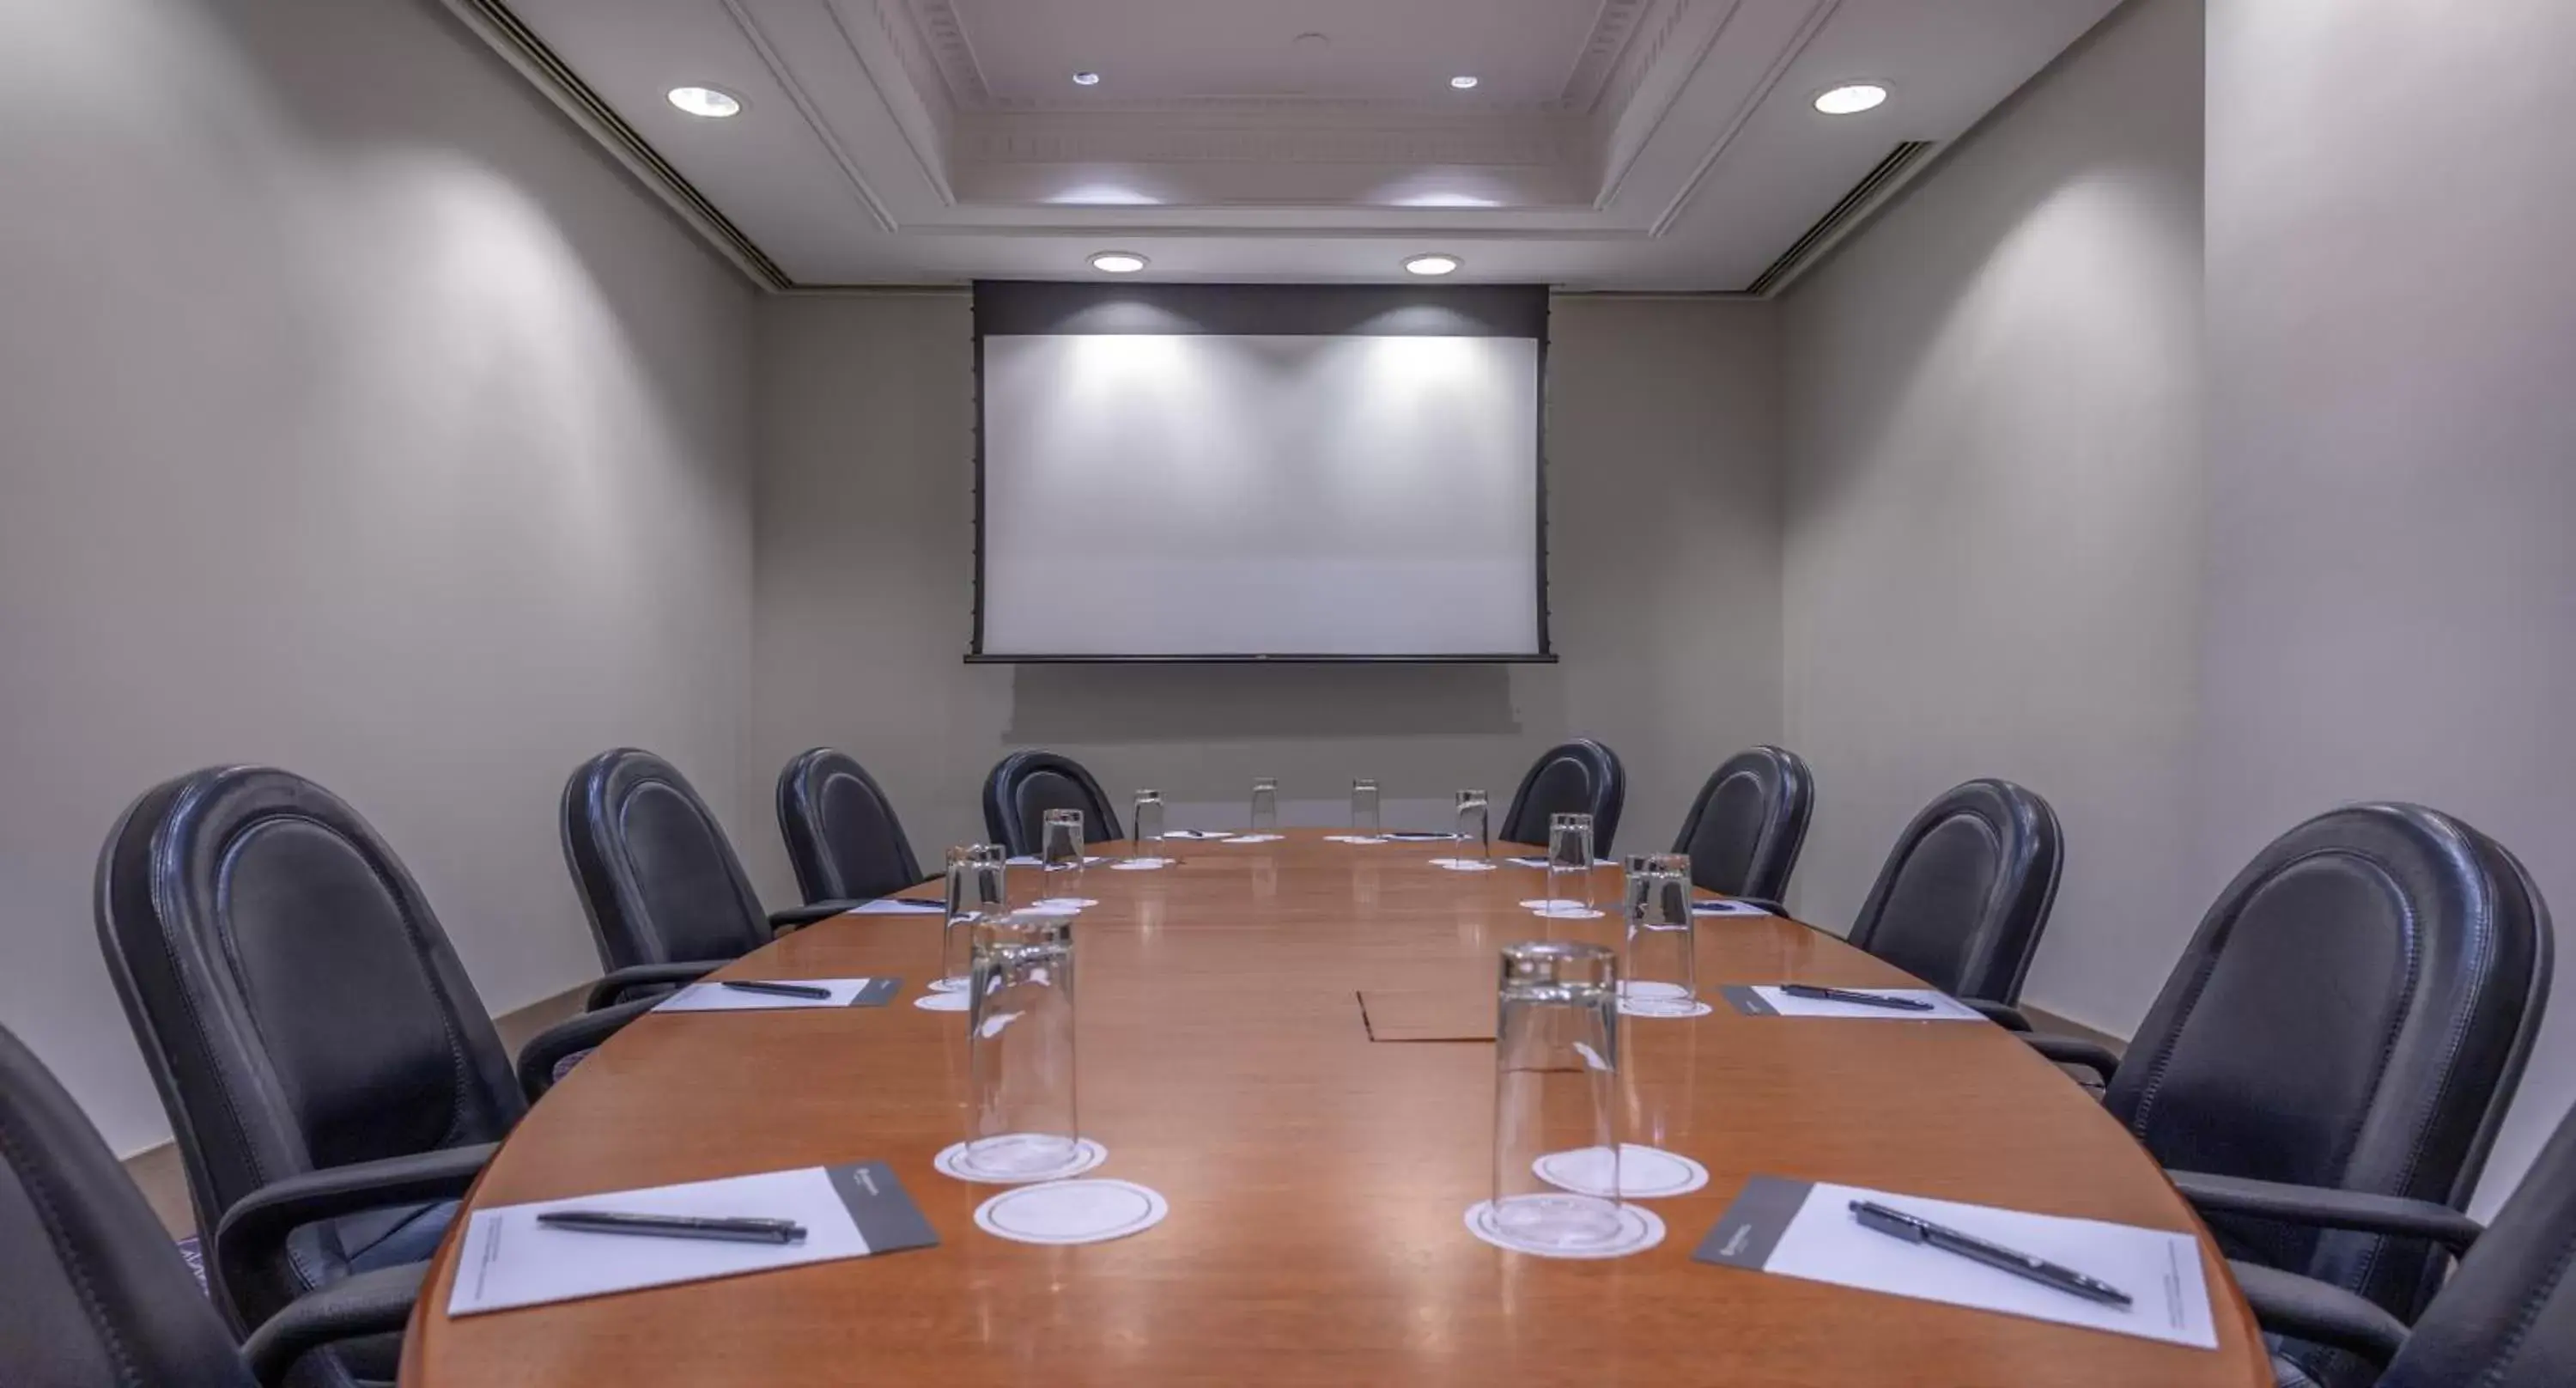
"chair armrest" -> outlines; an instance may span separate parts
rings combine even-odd
[[[2025,1034],[2022,1039],[2041,1055],[2054,1063],[2077,1066],[2093,1070],[2107,1084],[2119,1069],[2120,1057],[2109,1049],[2096,1043],[2075,1038],[2040,1034]]]
[[[293,1230],[325,1220],[361,1211],[459,1198],[465,1193],[497,1148],[497,1144],[477,1144],[327,1168],[283,1179],[254,1190],[222,1215],[208,1249],[222,1286],[252,1286],[261,1264],[273,1257]]]
[[[612,971],[593,985],[584,999],[584,1012],[594,1011],[627,1001],[626,994],[637,988],[693,982],[729,961],[688,961],[628,966]]]
[[[567,1056],[595,1047],[635,1018],[644,1014],[664,1000],[659,997],[648,997],[590,1011],[549,1028],[529,1040],[518,1057],[517,1071],[523,1092],[532,1103],[553,1085],[555,1067]]]
[[[359,1273],[296,1299],[254,1330],[243,1345],[243,1355],[255,1380],[265,1388],[279,1388],[306,1353],[325,1345],[372,1335],[403,1331],[430,1265],[415,1262]]]
[[[2201,1212],[2239,1215],[2310,1226],[2431,1240],[2457,1255],[2465,1254],[2485,1230],[2477,1221],[2445,1205],[2416,1199],[2186,1171],[2167,1172],[2178,1191]]]
[[[2345,1350],[2365,1358],[2376,1368],[2389,1364],[2410,1335],[2409,1326],[2374,1302],[2332,1284],[2260,1265],[2231,1260],[2228,1266],[2263,1330]]]
[[[770,912],[768,917],[773,933],[782,933],[853,910],[864,903],[856,900],[828,900],[797,906],[781,908]]]
[[[1971,998],[1959,998],[1960,1002],[2008,1030],[2027,1035],[2033,1033],[2033,1028],[2026,1016],[2010,1005]]]

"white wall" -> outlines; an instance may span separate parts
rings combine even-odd
[[[55,1067],[121,1150],[159,1141],[167,1129],[100,962],[89,906],[90,864],[117,811],[152,782],[214,762],[272,761],[320,779],[366,812],[416,872],[493,1010],[524,1004],[595,973],[593,951],[559,856],[554,805],[564,775],[589,752],[628,740],[664,749],[730,810],[749,658],[748,291],[430,0],[69,0],[0,6],[0,189],[0,728],[0,1017]]]
[[[1814,762],[1820,800],[1793,894],[1803,916],[1838,929],[1851,920],[1901,826],[1941,789],[1977,775],[2007,776],[2048,797],[2063,820],[2069,853],[2056,911],[2026,989],[2029,1000],[2076,1020],[2125,1033],[2138,1021],[2206,902],[2190,875],[2190,734],[2199,596],[2200,9],[2195,0],[2139,0],[2096,29],[1786,300],[1789,458],[1785,530],[1787,743]]]
[[[2285,825],[2322,806],[2359,798],[2416,798],[2462,816],[2522,855],[2558,911],[2561,963],[2557,1004],[2480,1198],[2491,1209],[2576,1095],[2576,996],[2566,978],[2576,916],[2576,550],[2567,539],[2576,504],[2576,308],[2568,273],[2576,178],[2557,128],[2576,13],[2564,0],[2492,0],[2439,6],[2407,0],[2211,0],[2208,35],[2208,269],[2210,526],[2203,767],[2208,789],[2202,879],[2212,883]]]
[[[851,751],[883,781],[923,858],[982,836],[978,795],[984,774],[1007,749],[1044,744],[1080,756],[1118,799],[1140,783],[1164,790],[1179,823],[1228,820],[1254,775],[1279,775],[1290,810],[1318,823],[1337,812],[1351,775],[1381,778],[1395,816],[1445,824],[1434,802],[1469,784],[1506,797],[1536,751],[1568,735],[1596,734],[1622,752],[1632,776],[1622,846],[1666,846],[1698,781],[1729,752],[1780,735],[1774,335],[1767,306],[1562,298],[1553,306],[1547,406],[1555,666],[964,666],[972,601],[974,384],[968,303],[961,294],[772,300],[760,310],[758,583],[754,713],[742,793],[746,809],[768,803],[775,770],[801,748],[827,742]],[[773,831],[743,836],[765,891],[784,899],[792,887]]]

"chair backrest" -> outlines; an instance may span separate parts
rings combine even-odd
[[[567,863],[591,923],[603,965],[611,971],[642,964],[732,959],[768,942],[767,916],[723,830],[701,797],[670,763],[647,751],[620,747],[590,759],[568,778],[561,804],[562,836]]]
[[[229,1333],[201,1292],[157,1219],[103,1141],[58,1082],[15,1037],[0,1029],[0,1366],[10,1388],[251,1388]]]
[[[2406,1344],[2379,1382],[2379,1388],[2560,1388],[2576,1381],[2576,1113],[2563,1121],[2488,1230],[2430,1302]]]
[[[875,898],[918,884],[924,877],[891,802],[867,771],[853,758],[832,748],[818,747],[798,755],[781,771],[776,790],[777,812],[787,851],[803,896],[808,903]]]
[[[1807,831],[1813,805],[1813,777],[1804,759],[1780,747],[1765,745],[1745,750],[1728,759],[1708,778],[1687,812],[1672,851],[1689,855],[1694,884],[1725,895],[1777,902],[1783,898]]]
[[[1594,819],[1595,854],[1611,856],[1625,795],[1624,769],[1617,755],[1603,743],[1584,737],[1550,748],[1535,761],[1521,782],[1496,833],[1501,840],[1514,843],[1546,845],[1550,816],[1556,813],[1589,813]]]
[[[153,788],[127,810],[103,846],[96,886],[97,925],[107,965],[172,1123],[200,1230],[213,1230],[226,1210],[258,1187],[307,1171],[500,1139],[525,1109],[508,1056],[434,913],[396,855],[351,807],[315,783],[276,768],[234,767],[206,770]],[[342,1247],[338,1224],[300,1229],[257,1286],[233,1286],[210,1259],[210,1278],[240,1327],[257,1323],[303,1291],[335,1279],[357,1250]]]
[[[1076,761],[1051,751],[1032,750],[1014,753],[1002,759],[989,774],[984,791],[984,816],[991,841],[1005,845],[1012,854],[1023,855],[1038,852],[1044,812],[1054,809],[1077,809],[1084,814],[1086,842],[1105,842],[1125,837],[1119,821],[1096,779]]]
[[[1849,932],[1849,942],[1958,997],[2015,1003],[2052,907],[2063,863],[2062,832],[2053,810],[2042,797],[2008,780],[1981,779],[1959,785],[1933,800],[1902,832]]]
[[[2502,847],[2456,819],[2418,805],[2364,804],[2333,810],[2296,827],[2258,853],[2212,905],[2140,1028],[2104,1098],[2111,1110],[2165,1167],[2465,1205],[2522,1069],[2543,1010],[2553,957],[2546,906],[2519,863]],[[2206,1221],[2228,1256],[2331,1282],[2411,1319],[2438,1280],[2438,1253],[2421,1243],[2215,1215]],[[2354,1381],[2343,1356],[2309,1346],[2290,1355],[2322,1383]]]

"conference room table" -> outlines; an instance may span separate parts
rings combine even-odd
[[[1503,1251],[1472,1236],[1463,1212],[1490,1193],[1493,1044],[1372,1041],[1357,994],[1385,990],[1473,1012],[1492,1007],[1501,945],[1546,936],[1618,943],[1618,871],[1596,870],[1600,920],[1543,919],[1517,903],[1543,895],[1544,873],[1521,866],[1464,874],[1430,864],[1448,845],[1330,843],[1317,831],[1266,844],[1178,843],[1161,871],[1085,870],[1076,936],[1080,1123],[1109,1153],[1095,1175],[1143,1183],[1169,1200],[1163,1223],[1123,1240],[1071,1247],[1012,1243],[979,1230],[973,1211],[1001,1188],[940,1175],[932,1157],[966,1134],[965,1017],[910,1005],[940,973],[940,916],[845,915],[782,937],[719,976],[776,979],[901,975],[902,997],[877,1008],[642,1016],[587,1058],[511,1133],[467,1200],[469,1209],[865,1159],[887,1162],[938,1233],[936,1247],[479,1315],[446,1315],[459,1235],[452,1232],[427,1280],[401,1359],[406,1388],[656,1388],[660,1385],[1457,1385],[2051,1385],[2251,1388],[2273,1382],[2252,1317],[2195,1214],[2093,1096],[2002,1028],[1983,1022],[1839,1021],[1738,1015],[1627,1019],[1620,1065],[1622,1138],[1695,1157],[1711,1175],[1696,1193],[1648,1202],[1669,1228],[1662,1245],[1618,1260],[1557,1260]],[[2198,1236],[2218,1334],[2213,1351],[1696,1262],[1691,1252],[1748,1179],[1763,1173],[2187,1232]],[[1915,982],[1826,932],[1765,916],[1703,919],[1698,930],[1699,986],[1797,981],[1868,988]],[[1012,869],[1013,900],[1034,898],[1036,871]]]

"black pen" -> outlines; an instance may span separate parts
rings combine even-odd
[[[2034,1256],[2008,1249],[1873,1202],[1856,1200],[1849,1202],[1849,1209],[1864,1228],[1909,1242],[1923,1244],[2097,1303],[2125,1307],[2133,1304],[2130,1295],[2107,1283]]]
[[[720,985],[725,988],[757,994],[816,1000],[829,1000],[833,994],[829,988],[801,984],[755,981],[723,980]]]
[[[542,1213],[535,1218],[540,1225],[577,1232],[785,1245],[804,1242],[808,1231],[790,1220],[740,1217],[703,1217],[652,1215],[606,1211],[570,1210]]]
[[[1926,1001],[1805,984],[1782,984],[1782,992],[1795,997],[1910,1011],[1931,1011],[1934,1005]]]

